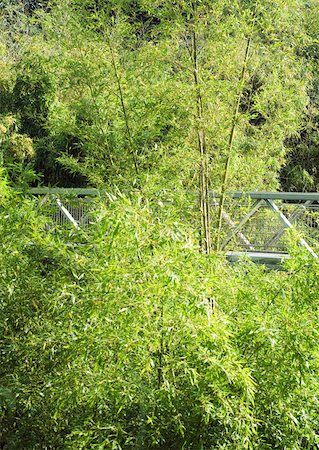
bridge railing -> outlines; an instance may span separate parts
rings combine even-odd
[[[260,252],[287,252],[289,245],[289,229],[295,229],[299,238],[299,244],[318,259],[315,248],[319,240],[319,193],[255,192],[236,192],[227,194],[222,217],[221,249],[225,251]],[[38,197],[38,203],[41,214],[48,216],[48,229],[87,229],[92,221],[101,193],[96,189],[58,188],[42,188],[29,188],[26,194]],[[218,193],[210,192],[212,233],[216,232],[216,228],[219,199]]]
[[[23,193],[37,198],[39,212],[48,219],[47,226],[48,230],[87,229],[92,221],[97,202],[99,198],[99,191],[95,189],[58,188],[30,188]]]
[[[236,192],[227,195],[222,217],[222,233],[221,246],[223,250],[254,252],[287,252],[289,245],[289,234],[287,230],[292,229],[296,230],[300,245],[304,246],[316,259],[317,256],[313,248],[319,240],[319,194],[315,193],[255,192]],[[216,218],[219,202],[219,195],[211,191],[212,211],[212,222],[216,224]]]

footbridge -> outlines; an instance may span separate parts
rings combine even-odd
[[[283,192],[234,192],[226,196],[225,208],[222,213],[222,239],[221,249],[227,252],[228,258],[232,261],[236,260],[245,255],[257,262],[276,264],[289,257],[289,249],[292,239],[292,233],[286,231],[293,230],[294,240],[314,258],[318,259],[316,248],[319,242],[319,193]],[[219,203],[219,195],[211,191],[212,215],[216,215]]]
[[[227,194],[222,215],[221,248],[231,262],[246,256],[257,262],[268,264],[276,264],[289,257],[292,234],[295,242],[314,258],[318,260],[319,226],[319,193],[281,192],[236,192]],[[97,189],[55,188],[40,187],[28,189],[26,194],[36,197],[42,214],[46,215],[50,221],[52,227],[69,227],[77,229],[87,229],[102,194]],[[213,224],[217,223],[217,216],[219,201],[219,193],[210,192],[210,197],[212,232],[215,232]]]

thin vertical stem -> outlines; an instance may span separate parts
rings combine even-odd
[[[133,148],[133,143],[131,131],[129,124],[129,120],[126,106],[124,100],[124,96],[123,92],[121,79],[118,71],[113,49],[109,37],[107,37],[107,40],[111,56],[111,61],[115,76],[118,88],[122,111],[125,123],[126,133],[128,143],[131,148],[130,151],[133,156],[134,167],[137,175],[139,173],[137,159],[135,150]]]
[[[196,1],[192,2],[193,14],[192,39],[192,52],[193,74],[194,85],[196,90],[197,122],[197,132],[198,146],[201,159],[199,182],[200,180],[199,192],[201,216],[201,232],[202,230],[201,247],[203,252],[209,254],[211,250],[210,218],[209,199],[209,194],[208,159],[206,143],[206,136],[202,121],[203,121],[203,104],[200,83],[198,60],[198,50],[197,35],[195,27],[196,23],[197,15]]]
[[[238,90],[236,103],[232,120],[232,124],[228,144],[228,153],[225,164],[223,174],[220,199],[218,207],[217,228],[215,247],[216,250],[219,250],[220,246],[220,240],[222,221],[225,200],[225,196],[227,187],[229,171],[230,164],[233,153],[233,147],[236,128],[238,120],[241,99],[243,94],[243,90],[248,62],[249,58],[252,39],[254,28],[253,29],[247,40],[243,64],[241,73],[239,81],[239,86]],[[253,27],[256,19],[258,1],[256,1],[255,6],[253,17]]]
[[[163,365],[164,345],[164,301],[162,297],[161,299],[160,322],[160,346],[159,353],[158,374],[158,390],[161,386],[163,381]]]

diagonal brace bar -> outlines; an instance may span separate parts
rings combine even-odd
[[[292,224],[288,219],[282,212],[274,202],[273,200],[267,199],[266,200],[266,201],[274,212],[278,214],[285,227],[290,229],[294,228]],[[318,256],[303,238],[299,237],[300,242],[308,251],[315,259],[319,259]]]
[[[239,232],[240,230],[247,222],[259,209],[264,203],[265,201],[266,200],[262,199],[254,203],[254,204],[251,209],[243,218],[239,223],[238,225],[233,228],[232,232],[228,235],[224,241],[221,246],[221,249],[224,249],[227,244],[229,243],[233,236]]]
[[[56,202],[60,210],[64,215],[72,224],[76,229],[80,229],[80,227],[76,220],[74,218],[68,210],[64,207],[59,198],[56,197]]]
[[[289,217],[288,215],[288,219],[291,223],[292,224],[297,221],[297,220],[303,213],[306,209],[306,208],[310,206],[313,202],[312,200],[308,200],[303,204],[301,204],[299,208],[293,212]],[[276,243],[284,233],[287,228],[288,227],[284,226],[268,240],[265,246],[268,247]]]
[[[245,235],[240,231],[235,231],[235,233],[243,243],[246,246],[251,250],[255,250],[253,246]],[[236,228],[236,224],[235,223],[228,214],[224,211],[222,211],[222,216],[227,223],[228,223],[232,230],[233,230]],[[214,199],[212,206],[216,207],[219,205],[218,204]]]

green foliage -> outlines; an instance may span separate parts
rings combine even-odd
[[[11,182],[18,186],[28,187],[32,181],[39,179],[33,169],[33,164],[35,157],[35,151],[32,139],[28,135],[19,133],[19,126],[17,118],[12,115],[0,116],[0,158],[1,166],[5,167],[8,176]]]
[[[308,88],[308,94],[309,102],[302,121],[299,134],[288,139],[285,143],[287,154],[287,161],[280,174],[282,188],[285,190],[304,191],[318,191],[318,175],[317,171],[318,161],[318,90],[318,6],[317,2],[309,2],[307,5],[307,14],[304,19],[307,31],[307,36],[298,48],[298,53],[303,56],[311,72],[311,79]]]
[[[44,445],[50,448],[158,448],[165,444],[170,448],[192,445],[198,440],[204,445],[224,443],[229,435],[235,448],[241,448],[251,433],[251,404],[253,396],[253,383],[247,370],[243,368],[237,351],[231,347],[227,321],[223,315],[210,314],[206,290],[210,290],[211,276],[201,277],[203,265],[208,269],[217,266],[214,260],[206,261],[198,254],[197,247],[175,223],[164,225],[152,219],[150,208],[140,200],[132,203],[125,198],[109,203],[108,208],[100,213],[99,224],[84,247],[72,250],[56,244],[49,234],[45,237],[33,206],[26,203],[5,208],[8,220],[2,223],[1,231],[4,237],[2,251],[3,273],[7,284],[1,286],[1,308],[7,319],[2,325],[3,346],[2,373],[1,383],[15,399],[13,405],[4,404],[3,439],[13,448],[39,448]]]
[[[290,0],[288,8],[283,3],[259,2],[254,20],[254,3],[218,0],[212,9],[210,2],[198,2],[196,20],[192,11],[192,2],[141,1],[135,2],[121,1],[103,2],[53,1],[49,8],[39,8],[22,20],[21,14],[16,13],[17,20],[15,37],[5,34],[4,43],[9,53],[15,38],[18,43],[19,61],[4,64],[13,68],[11,83],[5,90],[8,100],[5,115],[14,111],[21,119],[21,132],[34,138],[37,156],[34,169],[44,175],[44,182],[65,185],[118,185],[129,188],[137,182],[143,186],[146,177],[161,180],[164,175],[171,188],[177,183],[193,189],[196,184],[199,162],[197,152],[197,93],[193,83],[193,68],[190,56],[192,28],[196,31],[198,43],[199,88],[203,99],[203,113],[200,126],[205,132],[210,163],[209,173],[213,189],[220,186],[236,99],[247,38],[252,37],[252,47],[236,131],[229,183],[229,189],[272,189],[278,187],[278,173],[284,163],[286,139],[297,136],[308,100],[307,89],[310,78],[309,54],[315,39],[307,21],[308,7],[300,0]],[[8,4],[5,9],[8,17],[14,17]],[[26,25],[31,31],[26,35]]]
[[[45,132],[45,126],[47,119],[49,104],[52,99],[52,78],[46,71],[43,63],[39,58],[26,54],[23,60],[15,67],[16,73],[16,78],[12,93],[13,110],[20,116],[21,126],[22,132],[27,134],[31,137],[42,137]]]
[[[316,84],[316,20],[307,18],[311,6],[300,0],[255,2],[222,0],[196,2],[196,15],[193,2],[139,1],[58,0],[24,9],[21,2],[4,2],[0,38],[0,172],[0,447],[18,449],[222,449],[318,449],[318,264],[297,251],[282,273],[244,263],[229,267],[221,255],[200,255],[195,193],[199,170],[198,129],[206,135],[210,188],[219,189],[226,158],[235,105],[239,98],[228,189],[272,189],[278,187],[278,174],[291,147],[288,187],[295,189],[317,186],[312,165],[316,159],[317,127]],[[46,184],[112,186],[113,193],[101,199],[89,232],[52,230],[49,219],[43,216],[36,201],[13,195],[6,179],[23,186],[35,181],[38,171]],[[247,39],[252,43],[244,80],[240,82]],[[197,83],[194,76],[194,33],[196,37]],[[114,185],[132,192],[124,197]],[[299,136],[304,116],[308,121]],[[202,99],[201,115],[198,111],[198,98]]]
[[[61,448],[172,449],[289,449],[316,448],[318,427],[316,394],[318,390],[318,341],[317,320],[318,264],[298,255],[287,264],[286,272],[273,272],[248,264],[230,267],[218,256],[207,257],[198,252],[197,236],[191,235],[188,225],[177,220],[175,208],[136,196],[109,195],[100,206],[89,234],[67,236],[50,234],[34,202],[15,197],[6,201],[1,210],[1,275],[0,292],[1,340],[1,442],[11,449]]]
[[[257,430],[256,448],[265,449],[290,449],[317,448],[318,442],[317,430],[316,373],[318,369],[317,348],[317,328],[313,320],[317,312],[316,274],[318,270],[317,264],[299,257],[288,264],[287,273],[282,273],[278,282],[274,283],[273,274],[263,274],[262,283],[258,275],[259,269],[251,269],[246,277],[246,287],[242,286],[238,291],[232,310],[235,319],[233,323],[236,339],[244,355],[245,364],[249,366],[256,384],[255,405],[255,412],[258,423]]]

